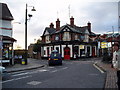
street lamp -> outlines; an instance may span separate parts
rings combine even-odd
[[[28,14],[30,15],[27,14],[27,9],[28,5],[26,4],[25,17],[25,65],[27,65],[27,20],[28,22],[27,15],[28,15],[31,19],[32,15]],[[34,7],[35,6],[30,6],[28,7],[32,7],[31,11],[36,11]]]

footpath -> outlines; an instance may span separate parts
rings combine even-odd
[[[114,89],[114,90],[117,89],[117,83],[116,85],[117,80],[116,71],[114,68],[112,68],[110,63],[106,63],[101,61],[100,59],[99,61],[95,62],[97,66],[103,70],[107,73],[105,84],[105,86],[104,90],[108,90],[111,89],[109,90]]]
[[[41,60],[33,59],[29,58],[27,59],[28,63],[27,65],[17,64],[16,64],[12,66],[11,65],[6,67],[6,72],[11,73],[9,72],[14,72],[26,70],[34,69],[44,67],[45,63],[44,65]]]

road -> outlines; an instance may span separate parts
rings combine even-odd
[[[23,71],[17,72],[9,73],[10,77],[9,79],[3,81],[2,84],[3,88],[104,88],[105,79],[106,75],[106,73],[102,73],[97,69],[94,67],[93,62],[94,61],[63,61],[63,65],[61,66],[51,66],[45,65],[45,67],[36,69]]]

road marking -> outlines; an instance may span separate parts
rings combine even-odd
[[[61,69],[63,69],[63,70],[68,68],[69,67],[65,67]]]
[[[49,71],[45,69],[41,69],[43,70],[37,70],[40,72],[44,72]]]
[[[42,83],[43,82],[35,81],[30,81],[32,82],[28,82],[27,84],[32,85],[37,85]]]
[[[14,79],[7,80],[2,82],[3,83],[14,81],[26,78],[31,77],[33,77],[31,75],[29,76],[27,76]]]
[[[56,68],[54,67],[47,67],[50,68]]]
[[[38,70],[33,72],[29,72],[28,74],[32,74],[40,72],[45,72],[49,70],[43,69],[42,70]]]
[[[51,71],[51,73],[57,72],[59,70],[53,70],[55,71]]]
[[[21,73],[26,71],[20,71],[18,72],[13,72],[9,74],[16,74]]]
[[[13,78],[15,76],[25,75],[29,73],[22,73],[13,75],[12,74]]]
[[[105,72],[96,65],[94,64],[92,65],[102,73],[103,73]]]

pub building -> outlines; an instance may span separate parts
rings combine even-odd
[[[1,6],[0,13],[0,24],[1,22],[0,27],[0,50],[1,56],[0,63],[3,65],[9,65],[7,64],[12,65],[14,64],[13,55],[13,44],[16,40],[13,38],[12,37],[13,30],[12,29],[12,23],[11,23],[13,19],[13,17],[7,5],[8,4],[2,3],[0,3],[0,8]]]
[[[70,19],[70,24],[65,24],[67,25],[60,26],[60,22],[59,18],[57,19],[56,24],[56,28],[54,28],[54,24],[52,23],[50,23],[50,26],[45,28],[45,29],[42,36],[40,37],[42,37],[41,50],[41,58],[48,58],[51,53],[52,50],[58,50],[58,51],[61,55],[64,60],[68,60],[77,58],[86,57],[96,57],[97,53],[97,41],[94,41],[93,38],[97,35],[91,31],[91,24],[89,21],[86,26],[80,27],[82,26],[77,26],[74,24],[74,20],[73,15]]]

